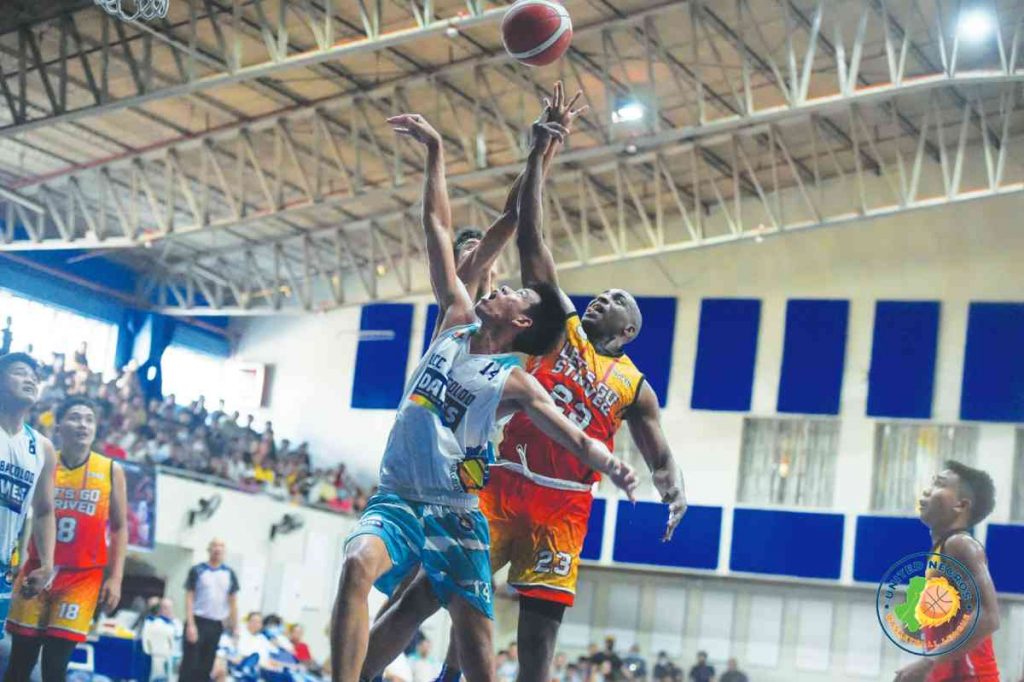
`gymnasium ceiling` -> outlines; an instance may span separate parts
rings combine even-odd
[[[583,92],[591,109],[558,159],[547,187],[546,227],[561,267],[572,269],[856,220],[1024,190],[1021,100],[1023,1],[849,0],[566,0],[576,29],[571,51],[556,65],[535,70],[512,63],[501,47],[498,28],[507,3],[463,0],[172,0],[166,20],[124,23],[86,1],[12,1],[0,13],[0,251],[86,250],[86,257],[113,259],[140,272],[139,301],[172,314],[251,314],[312,310],[393,298],[427,290],[417,214],[423,154],[415,145],[390,133],[384,117],[403,111],[423,112],[444,134],[456,224],[485,225],[494,219],[525,156],[528,128],[555,79]],[[622,122],[616,112],[632,102],[644,105],[642,119]],[[501,266],[515,273],[514,253]]]

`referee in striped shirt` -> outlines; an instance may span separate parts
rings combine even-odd
[[[210,677],[220,638],[226,626],[229,632],[234,633],[238,624],[237,597],[239,586],[235,572],[223,563],[225,548],[223,540],[214,538],[208,546],[208,561],[192,566],[186,581],[186,631],[179,677],[183,682],[206,682]]]

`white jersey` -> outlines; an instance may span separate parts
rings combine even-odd
[[[18,546],[20,535],[27,515],[31,505],[36,484],[45,462],[40,436],[26,424],[17,435],[11,436],[4,430],[0,428],[0,564],[9,565]]]
[[[407,385],[390,434],[380,469],[380,490],[413,501],[469,508],[477,507],[477,496],[471,493],[486,484],[488,466],[494,459],[493,439],[497,425],[496,414],[507,377],[520,361],[513,355],[476,355],[469,352],[469,341],[479,328],[478,324],[450,328],[439,334],[416,369]]]

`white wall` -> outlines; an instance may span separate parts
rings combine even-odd
[[[288,623],[299,622],[305,627],[307,641],[316,657],[323,658],[329,654],[327,631],[341,565],[343,541],[355,524],[354,518],[279,502],[268,497],[219,488],[161,473],[158,479],[156,550],[138,557],[151,565],[166,582],[166,595],[174,600],[178,617],[184,617],[184,583],[191,565],[207,559],[206,547],[212,538],[221,537],[227,545],[227,562],[236,572],[240,581],[239,608],[241,619],[248,612],[277,613]],[[222,504],[213,517],[190,528],[187,523],[188,510],[198,508],[198,501],[215,493],[222,495]],[[297,514],[304,519],[304,528],[270,541],[270,526],[281,520],[284,514]],[[441,646],[447,643],[447,615],[438,615],[425,626],[431,638]],[[383,595],[374,592],[370,606],[375,611],[383,601]]]

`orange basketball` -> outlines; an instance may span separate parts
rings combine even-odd
[[[521,63],[532,66],[541,66],[549,64],[560,58],[569,47],[572,37],[572,25],[568,12],[564,6],[551,0],[521,0],[510,7],[503,19],[501,28],[503,44],[510,55]]]
[[[926,585],[920,596],[919,605],[924,615],[933,620],[941,620],[949,614],[955,603],[951,585],[935,582]]]

